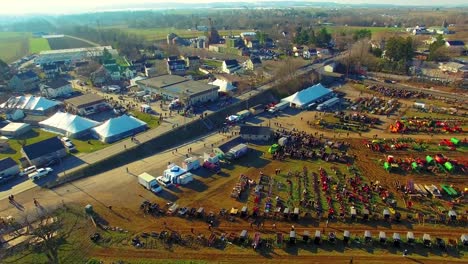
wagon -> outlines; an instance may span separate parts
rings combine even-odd
[[[393,233],[393,244],[395,247],[399,247],[401,242],[400,234],[398,233]]]
[[[292,246],[293,245],[296,243],[296,235],[295,231],[290,231],[289,238],[289,242]]]
[[[449,216],[451,221],[456,221],[457,217],[457,213],[453,210],[451,210],[448,212],[448,216]]]
[[[213,246],[215,242],[217,237],[216,238],[216,234],[212,233],[211,234],[208,240],[208,245],[209,247]]]
[[[284,208],[283,214],[284,218],[288,218],[289,216],[289,210],[290,212],[289,208],[285,207],[287,208]]]
[[[431,238],[429,234],[424,234],[423,237],[423,243],[425,247],[430,247],[432,246],[432,242]]]
[[[318,230],[316,230],[315,233],[314,243],[317,245],[319,245],[321,242],[321,232]]]
[[[204,215],[204,209],[205,208],[202,207],[198,208],[198,209],[196,213],[196,215],[198,218],[202,218]]]
[[[383,212],[383,216],[386,221],[388,221],[390,218],[390,211],[388,209],[384,209]]]
[[[380,231],[379,234],[379,239],[380,243],[385,243],[386,241],[386,233],[384,231]]]
[[[299,219],[299,215],[300,211],[299,208],[295,207],[293,212],[292,219],[297,221]]]
[[[247,230],[242,230],[239,236],[239,242],[241,242],[241,243],[245,242],[248,237],[248,233]]]
[[[356,214],[357,214],[356,208],[352,207],[350,209],[351,218],[354,220],[356,218]]]
[[[307,243],[310,237],[310,235],[309,231],[304,231],[303,235],[303,239],[304,243]]]
[[[346,229],[343,233],[343,243],[346,244],[349,242],[350,238],[350,232],[347,230]]]
[[[243,206],[241,210],[241,217],[247,217],[248,213],[248,208],[247,206]]]
[[[461,243],[465,246],[468,246],[468,235],[464,234],[462,234],[460,238]]]
[[[336,242],[336,236],[335,232],[330,232],[328,236],[328,241],[333,244]]]
[[[441,238],[437,237],[436,239],[436,243],[439,248],[439,249],[444,250],[446,250],[446,246],[445,241]]]
[[[363,220],[368,220],[369,219],[369,215],[370,213],[368,209],[363,209]]]
[[[371,242],[372,240],[371,232],[367,230],[364,232],[364,238],[366,243]]]
[[[406,239],[407,237],[407,243],[409,244],[413,244],[415,242],[415,238],[413,232],[407,232]]]

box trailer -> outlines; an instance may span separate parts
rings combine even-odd
[[[145,172],[139,175],[138,176],[138,181],[142,186],[151,191],[154,193],[158,193],[162,191],[162,188],[158,183],[155,177]]]
[[[179,178],[179,184],[185,185],[186,184],[191,183],[189,182],[193,181],[193,175],[190,173],[186,173],[182,175]]]
[[[268,110],[270,113],[274,113],[285,109],[288,107],[289,107],[290,103],[286,101],[283,101],[277,104],[273,107]]]
[[[239,118],[239,120],[245,119],[246,117],[250,116],[251,112],[248,110],[245,110],[241,111],[236,114]]]
[[[246,154],[248,150],[248,146],[244,144],[239,144],[228,151],[228,153],[226,153],[226,158],[229,159],[237,159]]]
[[[190,171],[198,169],[201,166],[200,163],[199,159],[194,157],[190,157],[186,159],[185,159],[183,163],[182,164],[182,168],[186,170],[186,171]]]

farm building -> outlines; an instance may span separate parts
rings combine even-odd
[[[48,139],[47,139],[28,145],[22,147],[21,152],[26,159],[30,165],[40,166],[52,160],[63,158],[68,154],[61,140],[57,137],[53,137]]]
[[[102,124],[92,129],[93,133],[103,142],[108,143],[114,142],[127,137],[132,136],[138,133],[145,131],[147,128],[147,124],[144,122],[132,116],[123,115],[116,118],[112,118],[108,120]]]
[[[250,141],[269,141],[272,135],[272,131],[269,127],[245,125],[240,127],[240,137],[245,140]]]
[[[34,72],[30,70],[28,71],[19,73],[15,75],[10,79],[9,83],[9,87],[13,90],[19,92],[29,91],[37,88],[37,87],[39,83],[39,76]]]
[[[109,106],[104,98],[98,95],[92,94],[86,94],[79,96],[66,100],[65,99],[66,108],[73,113],[86,116],[86,115],[90,115],[95,113],[109,109]]]
[[[151,78],[145,80],[137,81],[138,86],[149,93],[162,95],[165,99],[172,100],[177,98],[187,105],[192,105],[217,100],[219,87],[217,86],[197,81],[189,80],[183,77],[174,75],[164,75]]]
[[[10,123],[4,127],[0,129],[0,133],[4,136],[11,137],[16,137],[23,134],[28,132],[32,129],[30,125],[25,123],[12,123],[14,122]]]
[[[282,99],[281,101],[289,102],[291,107],[301,108],[302,109],[307,108],[308,105],[324,99],[331,96],[332,92],[330,89],[326,88],[321,84],[317,84],[315,85],[297,92],[290,96]]]
[[[78,138],[86,135],[91,132],[91,128],[92,128],[100,124],[98,122],[72,114],[62,112],[58,112],[51,117],[43,121],[39,122],[39,126],[45,130],[64,135],[68,137]]]
[[[90,58],[101,57],[103,54],[104,50],[108,50],[111,55],[118,55],[117,51],[110,46],[101,46],[97,47],[78,48],[68,49],[63,49],[55,50],[41,51],[39,55],[35,60],[35,63],[41,65],[50,64],[58,62],[70,63],[72,62],[79,61]]]
[[[8,158],[1,159],[0,162],[0,178],[7,176],[12,176],[16,175],[20,172],[18,164],[10,157],[6,157]]]
[[[246,69],[250,70],[254,70],[262,66],[262,62],[261,62],[260,58],[256,57],[255,57],[248,59],[246,62]]]
[[[73,93],[73,90],[70,82],[65,80],[66,79],[59,78],[54,80],[53,80],[40,85],[40,90],[42,95],[48,98],[54,98],[67,96]]]
[[[48,115],[54,112],[58,109],[61,104],[60,102],[50,100],[43,97],[27,96],[18,96],[9,98],[6,102],[0,105],[0,109],[7,111],[8,110],[16,110],[14,109],[22,110],[25,114],[36,115]]]
[[[336,66],[337,66],[335,62],[332,62],[324,66],[324,71],[327,72],[331,72],[329,73],[335,72]]]

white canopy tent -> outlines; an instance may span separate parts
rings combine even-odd
[[[56,133],[64,135],[75,138],[83,136],[89,133],[90,129],[100,124],[100,123],[83,117],[64,112],[58,112],[52,116],[44,121],[39,122],[40,127],[46,130]]]
[[[117,141],[126,137],[132,136],[140,132],[144,131],[147,127],[146,123],[134,117],[126,115],[121,116],[116,118],[112,118],[108,120],[101,125],[94,128],[93,127],[93,131],[102,142],[108,143],[112,142]]]
[[[238,88],[232,84],[232,83],[222,79],[217,79],[214,81],[209,83],[209,84],[214,85],[219,87],[219,92],[230,92]]]
[[[301,108],[306,108],[309,104],[314,102],[331,94],[332,92],[330,89],[326,88],[321,84],[317,84],[315,85],[297,92],[294,94],[288,97],[282,99],[281,101],[284,101],[289,102],[292,107]]]

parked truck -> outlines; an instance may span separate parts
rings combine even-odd
[[[158,193],[162,191],[162,188],[158,183],[155,177],[145,172],[139,175],[138,176],[138,181],[142,186],[151,191],[154,193]]]
[[[248,150],[248,146],[244,144],[239,144],[228,151],[225,155],[226,159],[230,160],[237,159],[241,157],[246,154]]]
[[[290,103],[286,101],[282,101],[284,102],[281,102],[277,104],[273,107],[268,110],[271,113],[275,113],[282,110],[287,109],[285,108],[289,107]]]

